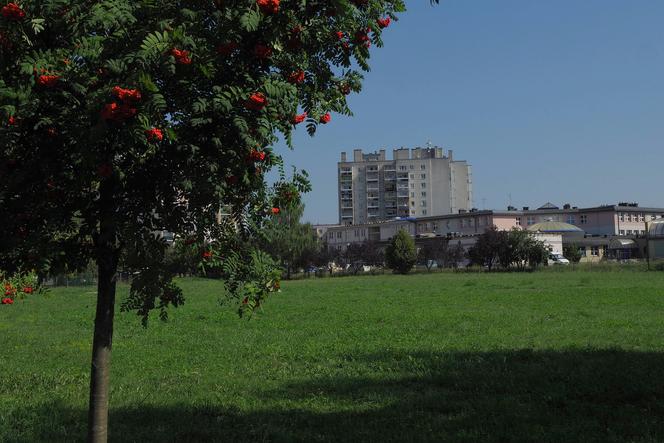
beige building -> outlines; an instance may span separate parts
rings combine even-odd
[[[449,150],[445,153],[443,148],[435,147],[409,149],[402,148],[393,150],[393,158],[388,160],[384,149],[373,153],[363,153],[361,149],[355,149],[351,160],[343,151],[338,167],[339,224],[344,225],[357,225],[393,219],[397,217],[424,217],[458,213],[461,210],[469,210],[472,203],[472,181],[471,168],[466,161],[453,160],[453,151]]]
[[[413,217],[407,219],[347,226],[341,225],[328,228],[324,238],[329,247],[342,250],[350,243],[368,241],[388,242],[399,229],[404,229],[416,238],[437,237],[450,237],[461,240],[464,247],[472,245],[476,236],[493,226],[501,230],[534,228],[538,235],[559,234],[563,240],[560,245],[552,239],[546,240],[558,253],[562,244],[575,244],[581,249],[584,261],[597,261],[605,258],[624,259],[645,257],[646,223],[650,226],[652,258],[664,256],[664,208],[640,207],[634,203],[624,203],[586,208],[573,207],[567,204],[560,208],[550,203],[535,209],[525,207],[520,210],[510,208],[506,211],[482,210],[460,210],[455,214],[435,216]],[[537,224],[552,222],[571,225],[577,229],[568,231],[542,232],[537,230]]]

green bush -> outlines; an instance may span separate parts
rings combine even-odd
[[[651,264],[651,268],[654,270],[659,271],[664,271],[664,260],[656,260]]]
[[[404,230],[400,230],[393,238],[389,246],[387,247],[385,256],[387,265],[390,268],[396,273],[406,274],[414,267],[417,257],[417,255],[414,241],[410,235]]]

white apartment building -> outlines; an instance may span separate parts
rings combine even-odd
[[[338,165],[339,223],[343,225],[354,224],[364,224],[393,219],[397,217],[421,217],[454,214],[462,210],[470,210],[472,203],[472,183],[471,166],[465,161],[453,160],[453,150],[448,150],[446,155],[441,147],[411,148],[393,149],[393,158],[388,160],[384,149],[371,153],[363,153],[361,149],[353,150],[353,159],[349,161],[345,152],[341,152],[341,160]]]

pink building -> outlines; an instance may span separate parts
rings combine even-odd
[[[474,237],[495,225],[499,230],[526,229],[538,223],[551,222],[567,223],[580,229],[576,232],[558,233],[562,238],[562,242],[579,246],[587,261],[599,260],[605,257],[622,258],[642,257],[645,253],[640,245],[646,233],[646,223],[664,220],[664,208],[645,208],[633,203],[624,203],[586,208],[573,207],[567,204],[560,208],[548,203],[534,210],[524,206],[521,210],[511,207],[506,211],[480,210],[461,211],[450,215],[395,219],[379,223],[330,227],[323,237],[330,247],[343,250],[348,244],[370,240],[381,242],[388,242],[399,229],[404,229],[416,238],[423,238],[436,236],[457,238],[467,246],[474,243]]]

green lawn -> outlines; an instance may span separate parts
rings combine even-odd
[[[145,330],[133,313],[118,313],[115,332],[111,400],[111,440],[116,441],[321,441],[660,442],[664,440],[664,272],[578,272],[509,274],[444,274],[342,278],[287,282],[258,315],[249,321],[238,319],[233,306],[218,306],[222,284],[206,280],[181,280],[187,299],[185,306],[172,312],[168,324],[153,320]],[[95,294],[93,288],[69,288],[0,308],[0,441],[73,441],[85,438],[90,349]]]

